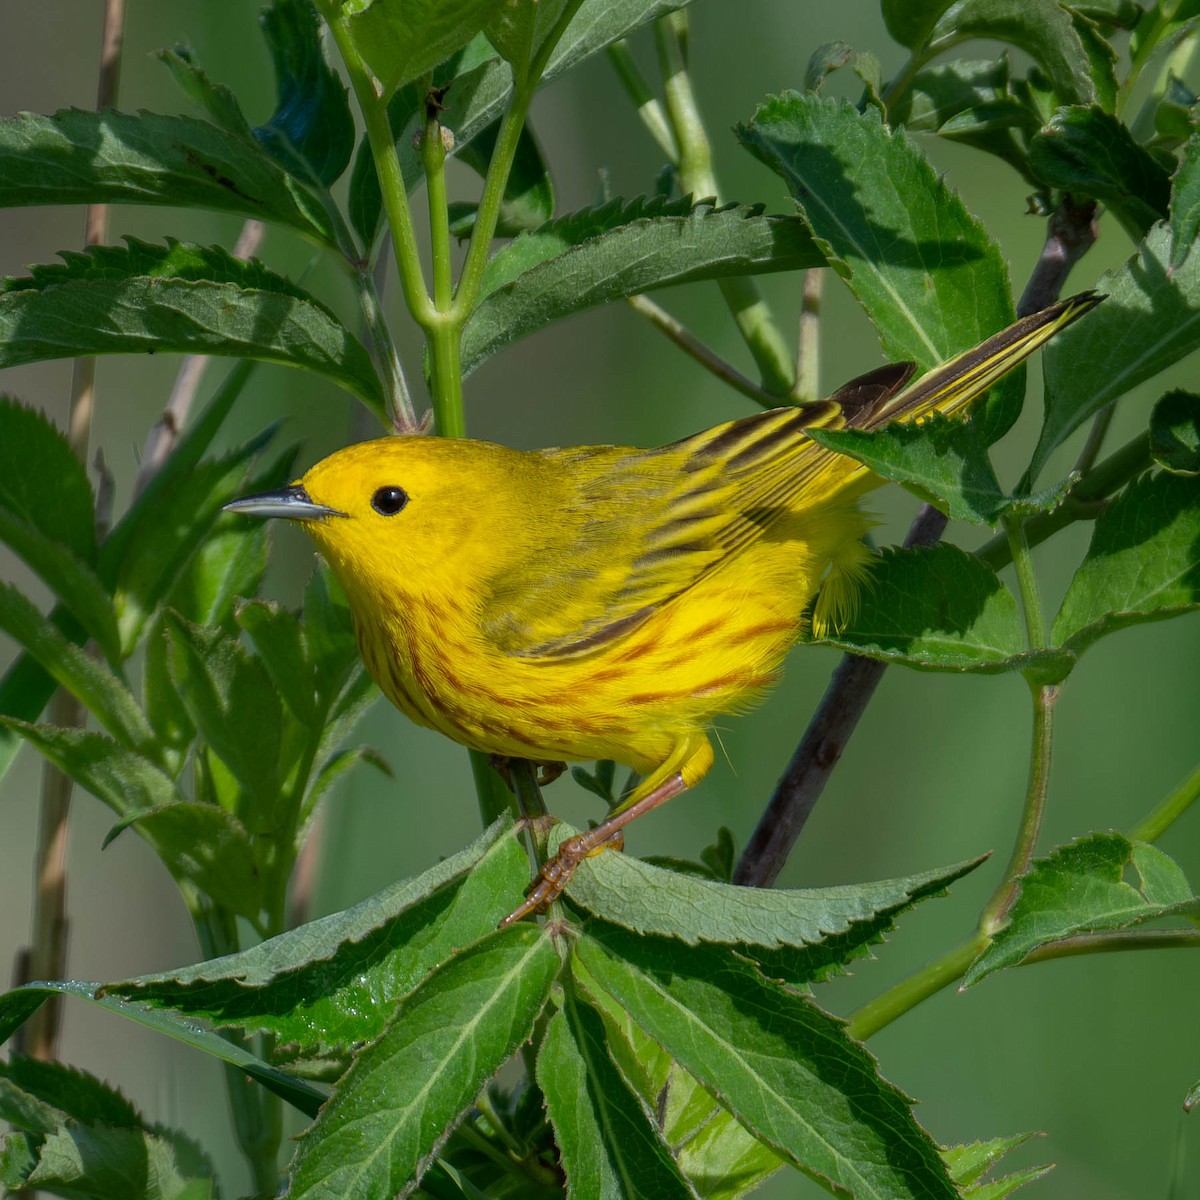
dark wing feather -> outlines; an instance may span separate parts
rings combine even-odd
[[[586,654],[625,634],[764,533],[789,510],[829,462],[852,463],[817,446],[804,432],[808,425],[839,422],[839,407],[827,402],[802,409],[786,407],[755,414],[658,449],[586,448],[544,451],[571,483],[533,570],[526,566],[495,578],[484,608],[483,623],[490,640],[505,652],[519,657],[558,658]]]

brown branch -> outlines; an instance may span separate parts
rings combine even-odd
[[[19,967],[29,979],[56,979],[65,976],[68,927],[66,912],[66,863],[72,780],[48,761],[43,770],[31,935],[32,945],[19,956]],[[82,356],[74,361],[68,429],[69,444],[81,462],[87,463],[94,402],[95,358]],[[106,0],[97,90],[97,109],[110,108],[116,103],[123,33],[124,0]],[[54,997],[43,1004],[22,1029],[18,1049],[41,1060],[55,1060],[61,1024],[61,997]],[[76,698],[61,688],[51,702],[50,719],[57,726],[82,727],[87,716]],[[86,209],[84,243],[88,247],[101,243],[107,238],[108,205],[91,205]]]

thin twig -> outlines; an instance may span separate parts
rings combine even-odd
[[[882,677],[886,665],[846,655],[839,664],[824,695],[737,865],[733,881],[743,885],[771,886],[779,874]],[[1073,265],[1096,239],[1095,206],[1089,204],[1076,207],[1066,197],[1060,210],[1051,216],[1043,249],[1017,307],[1018,316],[1041,310],[1056,300]],[[947,518],[927,505],[918,513],[904,545],[932,545],[940,539]]]
[[[718,378],[765,408],[779,406],[780,398],[765,391],[718,355],[668,312],[644,295],[627,296],[628,304],[680,348]]]
[[[823,268],[810,268],[804,272],[802,286],[802,306],[798,324],[796,380],[791,399],[800,404],[815,402],[819,397],[819,333],[822,298],[826,273]]]
[[[210,360],[210,355],[187,354],[182,360],[167,404],[161,416],[149,432],[132,493],[137,497],[161,468],[175,447],[186,421],[188,413]],[[251,219],[245,222],[233,249],[234,256],[243,260],[250,258],[257,251],[266,230],[262,222]]]
[[[20,960],[32,979],[55,979],[65,977],[68,928],[66,912],[66,859],[72,784],[68,776],[47,761],[43,771],[30,950]],[[95,358],[76,358],[73,373],[67,440],[77,457],[87,465],[94,400]],[[124,0],[106,0],[97,88],[97,109],[111,108],[116,102],[122,45]],[[19,1049],[33,1057],[48,1061],[56,1058],[61,1021],[61,999],[56,997],[43,1004],[23,1029]],[[80,728],[85,722],[85,710],[71,694],[60,688],[51,703],[50,718],[55,725]],[[108,205],[88,205],[85,217],[84,246],[100,244],[107,238]]]

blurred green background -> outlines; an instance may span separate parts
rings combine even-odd
[[[1200,1074],[1197,956],[1170,952],[1071,960],[1003,973],[963,996],[946,990],[870,1042],[885,1075],[922,1102],[917,1116],[943,1144],[1032,1130],[1047,1131],[1011,1162],[1058,1164],[1030,1196],[1146,1199],[1200,1196],[1200,1115],[1185,1119],[1181,1099]],[[817,995],[832,1010],[846,1013],[966,934],[1007,860],[1026,782],[1029,713],[1024,684],[1016,677],[949,677],[890,669],[780,882],[809,887],[902,875],[996,850],[993,862],[907,918],[888,945]],[[471,434],[522,446],[595,442],[656,443],[751,410],[622,306],[571,319],[500,354],[466,383]],[[1068,682],[1058,709],[1058,737],[1043,849],[1095,829],[1128,828],[1195,765],[1200,744],[1200,618],[1132,628],[1095,646]],[[461,847],[479,828],[466,753],[379,703],[362,727],[362,738],[382,750],[397,778],[361,770],[327,806],[314,914],[339,909]],[[791,211],[781,182],[739,149],[729,131],[767,94],[800,85],[811,51],[836,37],[880,55],[886,76],[903,62],[873,6],[769,0],[735,5],[706,1],[691,7],[694,80],[710,129],[724,199],[766,202],[771,211]],[[79,795],[70,838],[71,976],[108,980],[192,962],[199,953],[173,886],[148,849],[131,833],[99,852],[112,818],[94,799]],[[785,681],[759,710],[721,725],[724,754],[702,787],[634,827],[631,851],[695,857],[724,823],[743,845],[825,686],[837,656],[818,648],[793,656]],[[64,1057],[122,1086],[152,1118],[183,1127],[219,1157],[230,1196],[249,1186],[230,1138],[218,1070],[206,1059],[79,1004],[66,1009]],[[253,1],[129,3],[120,108],[186,112],[186,104],[152,51],[184,41],[213,78],[233,84],[252,123],[271,111],[272,82]],[[556,177],[560,212],[592,203],[604,189],[628,197],[651,190],[661,161],[601,58],[542,92],[532,118]],[[6,5],[0,49],[0,112],[93,106],[101,5],[45,0],[37,5]],[[225,436],[234,443],[280,417],[303,466],[373,429],[332,386],[277,367],[260,366]],[[157,357],[100,361],[93,451],[101,449],[123,510],[147,430],[166,402],[178,361]],[[1002,245],[1018,294],[1042,246],[1043,221],[1025,214],[1026,187],[1013,171],[971,150],[926,140],[924,149]],[[0,951],[9,962],[28,932],[40,760],[26,750],[0,788]],[[824,391],[881,362],[876,338],[844,287],[830,278],[823,313],[821,380]],[[81,244],[81,209],[8,210],[0,214],[0,270],[9,274]],[[110,233],[232,244],[240,223],[217,215],[151,209],[114,209]],[[714,286],[696,286],[655,297],[748,373],[753,373]],[[0,388],[64,421],[71,364],[55,363],[6,372]],[[1088,529],[1075,527],[1035,553],[1046,602],[1053,609],[1087,543]],[[299,531],[276,530],[271,585],[278,597],[294,600],[312,568],[312,547]],[[1167,387],[1195,381],[1193,362],[1126,399],[1109,438],[1115,448],[1145,424],[1151,403]],[[1131,251],[1115,223],[1105,222],[1102,240],[1073,275],[1069,290],[1082,290]],[[1038,365],[1030,370],[1030,412],[1000,449],[1001,479],[1016,479],[1037,428]],[[336,262],[318,261],[307,283],[354,323],[353,296]],[[877,494],[881,543],[901,539],[916,502],[895,487]],[[271,230],[259,255],[293,277],[311,264],[312,248]],[[595,802],[566,779],[547,793],[553,810],[578,823],[597,815]],[[1162,843],[1200,883],[1200,846],[1191,814]],[[773,276],[763,284],[785,329],[795,329],[800,280]],[[420,392],[419,345],[391,290],[391,310],[414,385]],[[760,1194],[779,1197],[823,1194],[790,1172]],[[1,571],[43,602],[47,594],[6,556]],[[460,168],[450,178],[460,197],[474,195],[474,178]],[[856,80],[843,71],[827,87],[857,97]],[[634,50],[652,68],[652,41],[644,32]],[[1066,470],[1078,452],[1078,438],[1051,465]],[[955,528],[950,535],[970,547],[979,533]],[[12,645],[0,641],[0,667],[12,659]],[[226,370],[214,362],[207,388]]]

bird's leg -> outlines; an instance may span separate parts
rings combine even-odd
[[[531,760],[537,770],[536,782],[539,787],[544,787],[558,779],[566,770],[567,763],[560,761]],[[512,777],[511,765],[514,760],[512,756],[497,754],[491,754],[488,762],[501,777],[510,791],[516,793]]]
[[[567,839],[561,844],[555,856],[542,866],[539,879],[527,895],[523,903],[501,921],[500,928],[506,927],[527,916],[541,911],[556,900],[566,887],[579,864],[587,857],[609,847],[619,848],[623,838],[623,828],[634,819],[650,811],[689,787],[682,773],[676,772],[661,782],[645,795],[590,830]]]

